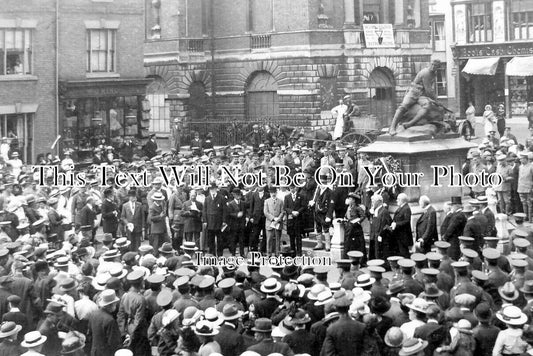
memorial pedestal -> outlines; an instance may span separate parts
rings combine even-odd
[[[344,246],[344,225],[341,219],[333,219],[333,235],[331,241],[331,250],[330,250],[332,261],[336,261],[342,258]]]
[[[376,141],[365,147],[361,148],[358,152],[368,154],[371,160],[380,157],[390,156],[401,162],[403,173],[423,173],[418,185],[401,188],[407,194],[411,201],[417,201],[421,195],[426,195],[434,202],[440,202],[449,201],[451,196],[462,196],[462,186],[450,186],[450,177],[440,179],[441,187],[432,186],[434,182],[434,170],[431,166],[452,166],[456,174],[462,174],[461,168],[466,159],[468,151],[478,145],[465,140],[457,134],[448,134],[433,138],[429,135],[419,134],[391,136],[387,134],[378,137]]]

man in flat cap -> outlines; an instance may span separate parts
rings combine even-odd
[[[351,302],[345,295],[335,299],[333,303],[335,305],[336,311],[340,314],[338,321],[330,325],[326,332],[326,337],[323,345],[323,349],[327,355],[349,356],[352,355],[363,355],[365,351],[365,341],[366,325],[358,321],[352,320],[348,314],[348,312]],[[339,294],[344,292],[335,292]],[[350,338],[346,336],[350,334]]]
[[[141,293],[144,276],[144,270],[137,269],[127,275],[127,280],[130,285],[129,291],[124,294],[121,299],[117,316],[117,320],[121,336],[127,345],[129,343],[129,348],[133,351],[134,355],[149,355],[151,351],[147,336],[148,322],[146,318],[147,306],[146,300]]]

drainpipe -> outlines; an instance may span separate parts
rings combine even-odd
[[[55,22],[55,86],[56,108],[56,138],[59,134],[59,110],[60,106],[59,101],[59,4],[60,0],[56,0],[56,9],[55,13],[56,17]],[[59,157],[59,143],[56,147],[56,153]]]
[[[212,110],[213,118],[216,119],[217,117],[216,100],[215,96],[216,90],[215,65],[215,49],[214,26],[214,0],[210,0],[209,30],[210,40],[211,62],[211,94]]]

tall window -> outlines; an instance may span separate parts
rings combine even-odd
[[[434,47],[435,51],[444,51],[446,50],[445,41],[445,33],[444,20],[442,19],[434,20],[432,25],[433,35],[433,39]]]
[[[7,115],[0,115],[0,133],[3,137],[7,137],[10,145],[10,153],[16,151],[21,155],[19,156],[23,162],[32,162],[32,154],[33,122],[33,114],[9,114]]]
[[[438,98],[439,97],[447,97],[447,91],[446,72],[446,68],[440,68],[437,72],[435,83],[435,92]]]
[[[512,17],[512,33],[513,39],[517,40],[522,39],[533,39],[533,11],[528,11],[526,12],[513,12]]]
[[[150,102],[151,110],[150,131],[153,132],[166,133],[170,132],[170,107],[166,101],[168,90],[165,82],[162,78],[158,77],[153,82],[148,85],[146,99]]]
[[[470,42],[474,43],[477,42],[493,42],[492,21],[492,8],[491,3],[480,3],[470,5],[469,10],[469,33],[468,37]]]
[[[32,31],[29,29],[0,29],[0,75],[7,75],[28,74],[32,74]]]
[[[87,72],[116,72],[116,30],[106,29],[92,29],[87,31]]]

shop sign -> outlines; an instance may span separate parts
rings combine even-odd
[[[533,46],[529,43],[505,43],[507,44],[484,45],[462,46],[455,46],[454,57],[459,58],[482,57],[495,57],[527,55],[533,55]]]

